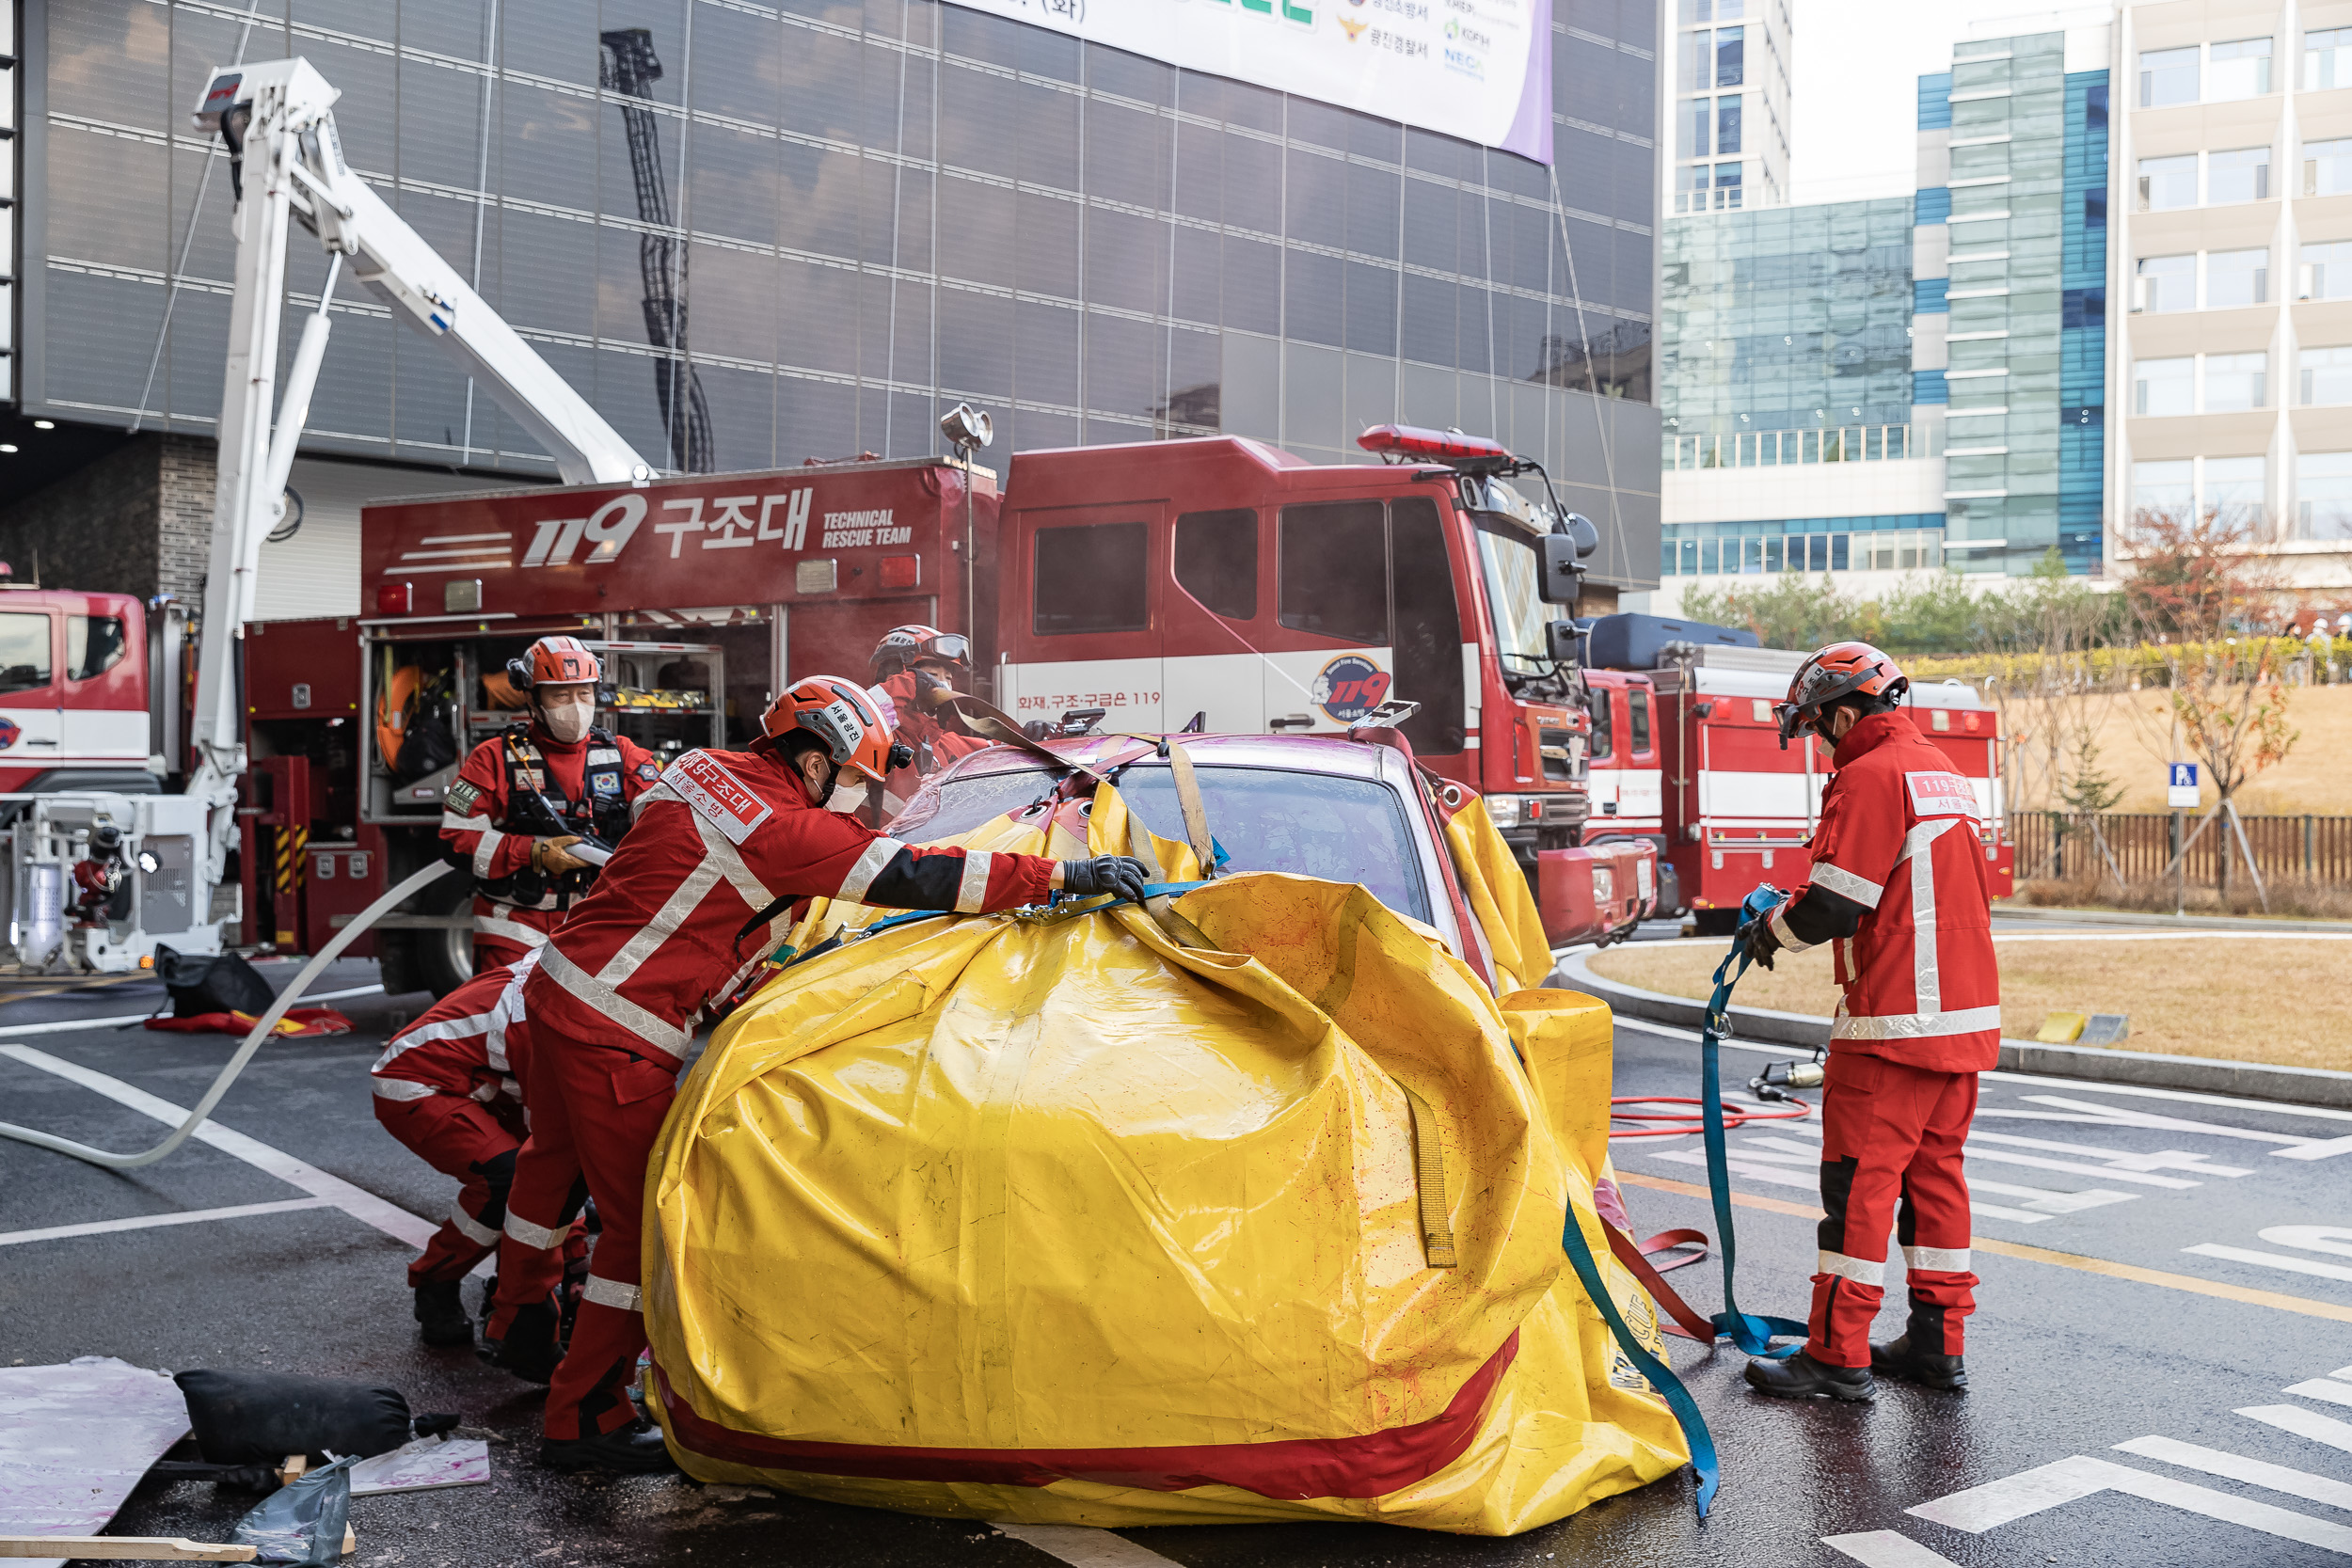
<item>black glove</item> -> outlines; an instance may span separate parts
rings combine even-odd
[[[1777,909],[1757,919],[1748,927],[1747,938],[1752,961],[1767,971],[1773,969],[1773,956],[1781,949],[1782,945],[1771,924],[1772,917],[1781,912]]]
[[[956,693],[954,688],[948,681],[933,673],[918,669],[914,673],[914,684],[918,706],[927,709],[941,705]]]
[[[1063,862],[1063,890],[1077,895],[1111,894],[1124,899],[1140,899],[1149,876],[1142,862],[1126,856],[1104,856]]]

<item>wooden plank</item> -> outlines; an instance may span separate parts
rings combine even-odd
[[[106,1536],[0,1536],[0,1559],[126,1560],[242,1562],[255,1560],[258,1548],[251,1545],[195,1542],[184,1538]]]

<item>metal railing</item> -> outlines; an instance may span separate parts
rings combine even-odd
[[[1668,436],[1665,466],[1672,470],[1792,466],[1829,463],[1897,460],[1933,455],[1925,429],[1909,424],[1836,427],[1824,429],[1740,432],[1728,435]]]
[[[2352,885],[2352,816],[2308,815],[2245,815],[2242,819],[2254,862],[2265,878],[2299,878],[2312,882]],[[2012,812],[2010,819],[2018,878],[2097,876],[2106,869],[2088,818],[2065,812]],[[2119,871],[2129,881],[2153,880],[2164,874],[2175,852],[2172,815],[2166,813],[2107,813],[2094,819]],[[2185,877],[2191,885],[2210,886],[2216,880],[2216,857],[2223,852],[2226,839],[2234,877],[2243,873],[2243,863],[2225,817],[2196,837],[2185,858]],[[2201,813],[2188,813],[2185,821],[2191,834]]]

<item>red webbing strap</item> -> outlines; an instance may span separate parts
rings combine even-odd
[[[1662,1278],[1662,1271],[1649,1261],[1647,1252],[1695,1243],[1703,1249],[1708,1240],[1703,1232],[1686,1229],[1666,1231],[1637,1244],[1629,1234],[1603,1221],[1613,1254],[1645,1288],[1653,1299],[1673,1320],[1666,1331],[1710,1345],[1718,1338],[1709,1319],[1692,1308]],[[1668,1269],[1697,1261],[1705,1256],[1704,1250],[1667,1265]]]

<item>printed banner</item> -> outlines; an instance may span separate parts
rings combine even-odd
[[[959,4],[1200,71],[1238,79],[1552,163],[1550,0],[955,0]]]

